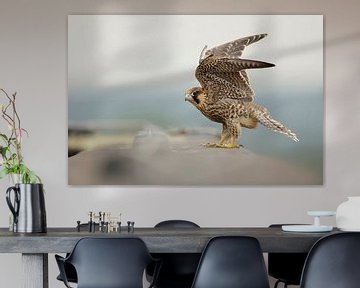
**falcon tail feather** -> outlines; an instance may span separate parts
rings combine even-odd
[[[274,119],[268,114],[261,113],[261,114],[256,115],[256,119],[263,125],[269,129],[274,131],[285,135],[291,139],[296,142],[300,141],[299,140],[294,132],[293,132],[278,121]]]

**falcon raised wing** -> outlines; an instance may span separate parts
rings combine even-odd
[[[257,34],[259,35],[255,35],[242,38],[223,44],[207,50],[207,46],[206,45],[201,53],[199,63],[207,57],[211,55],[213,55],[218,58],[240,58],[245,48],[245,47],[262,39],[268,35],[266,34]]]
[[[248,45],[258,41],[266,36],[268,34],[260,34],[239,39],[213,48],[208,50],[204,49],[201,54],[200,59],[200,63],[197,68],[195,74],[196,77],[206,92],[210,101],[216,101],[223,98],[227,98],[236,99],[248,102],[253,101],[254,92],[252,89],[245,69],[262,68],[271,67],[275,65],[268,63],[259,61],[243,59],[240,58],[245,47]]]
[[[218,59],[213,56],[209,56],[202,61],[198,66],[196,70],[195,75],[211,101],[216,101],[223,98],[227,98],[236,99],[248,102],[253,101],[254,92],[251,87],[249,81],[248,76],[245,69],[264,68],[275,66],[273,64],[259,61],[243,59],[234,59],[222,58]]]

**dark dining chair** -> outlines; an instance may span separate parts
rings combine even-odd
[[[201,255],[200,253],[157,253],[152,255],[158,259],[161,259],[162,263],[161,269],[154,287],[159,288],[190,288],[192,284],[196,271]],[[184,228],[201,228],[197,224],[187,220],[166,220],[155,225],[155,229],[171,228],[169,229]],[[152,280],[154,267],[151,264],[147,270],[147,280]]]
[[[285,288],[289,285],[300,285],[300,281],[302,272],[307,255],[307,253],[268,253],[268,274],[277,280],[274,285],[274,288],[277,288],[280,283],[283,283],[284,287]],[[289,225],[287,224],[273,224],[268,227],[273,228],[281,228],[282,225]]]
[[[64,274],[66,275],[67,281],[73,283],[77,283],[77,274],[75,269],[73,265],[67,262],[64,262]],[[57,274],[59,275],[55,278],[58,280],[64,282],[63,278],[61,274]],[[67,254],[66,256],[67,258],[69,254]]]
[[[64,258],[58,255],[55,256],[60,272],[61,276],[66,287],[70,287],[65,270],[65,263],[69,263],[74,266],[77,274],[77,288],[91,288],[95,287],[108,288],[143,288],[143,275],[144,271],[148,265],[154,262],[158,263],[155,269],[154,275],[154,282],[160,267],[160,262],[152,258],[144,242],[138,238],[109,238],[105,237],[97,238],[89,238],[80,239],[68,257]],[[149,286],[153,288],[153,283]]]
[[[269,285],[266,268],[260,245],[256,238],[245,236],[220,236],[211,239],[208,243],[203,252],[195,277],[192,288],[269,288]]]
[[[310,251],[306,261],[301,281],[300,288],[356,288],[360,287],[360,232],[348,232],[329,235],[322,238],[316,242]]]
[[[75,269],[74,266],[69,263],[65,262],[64,265],[65,274],[67,278],[67,281],[73,283],[77,283],[77,274]],[[80,229],[89,229],[89,224],[87,223],[83,223],[80,225]],[[58,280],[63,282],[63,279],[60,273],[56,278]],[[99,229],[99,224],[97,223],[95,223],[95,229]],[[67,253],[66,256],[67,258],[69,255],[69,253]]]

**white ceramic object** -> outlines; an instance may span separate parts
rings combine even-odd
[[[336,212],[334,211],[308,211],[307,214],[314,217],[314,226],[321,226],[320,223],[320,217],[331,216],[335,216],[336,214]],[[327,227],[331,227],[331,228],[330,232],[332,229],[332,225]]]
[[[336,214],[336,223],[338,228],[343,231],[360,231],[360,196],[355,196],[353,197],[348,197],[348,200],[340,204],[337,209]]]
[[[320,225],[320,217],[329,216],[334,216],[337,214],[333,211],[308,211],[307,214],[314,217],[314,224],[312,225],[283,225],[282,228],[283,231],[292,232],[327,232],[332,231],[333,227],[331,226]]]
[[[309,225],[283,225],[282,228],[283,231],[290,232],[314,232],[312,233],[321,232],[327,232],[332,231],[333,227],[331,226],[319,225],[321,226]]]
[[[306,213],[310,216],[322,217],[327,216],[335,216],[336,214],[336,212],[334,211],[309,211]]]

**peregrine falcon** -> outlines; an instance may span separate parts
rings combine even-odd
[[[255,93],[251,87],[248,75],[245,69],[266,68],[276,66],[273,64],[260,61],[243,59],[241,56],[246,46],[256,42],[268,35],[266,34],[260,34],[243,38],[208,49],[206,45],[201,53],[198,67],[196,69],[195,75],[202,87],[194,87],[186,90],[185,95],[185,101],[189,101],[192,104],[205,116],[212,121],[222,123],[223,127],[221,137],[218,143],[211,143],[203,144],[207,147],[230,148],[238,148],[237,139],[241,133],[241,127],[252,129],[256,127],[258,122],[270,129],[274,131],[285,135],[294,141],[298,141],[296,134],[287,128],[281,123],[273,119],[266,108],[253,102]]]

